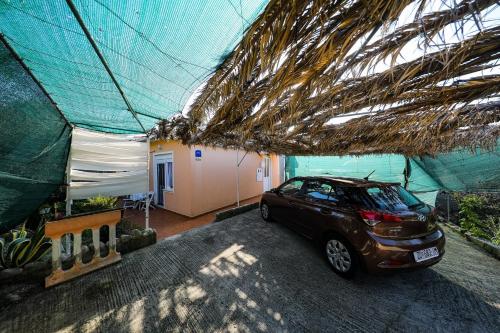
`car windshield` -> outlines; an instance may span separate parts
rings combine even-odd
[[[366,188],[366,192],[376,205],[378,209],[379,208],[384,210],[395,211],[414,209],[424,205],[424,203],[422,202],[412,194],[399,185],[395,185],[387,186],[375,186]]]

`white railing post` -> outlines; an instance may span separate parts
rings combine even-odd
[[[81,232],[77,232],[73,233],[73,254],[75,258],[75,265],[78,265],[82,263],[82,259],[81,250],[82,248],[81,243],[82,239],[81,236]]]
[[[61,269],[61,239],[59,238],[54,238],[56,239],[52,239],[52,269],[53,271]]]
[[[100,229],[98,228],[93,228],[92,231],[92,237],[94,249],[94,258],[99,258],[100,256]]]

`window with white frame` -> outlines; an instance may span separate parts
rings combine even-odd
[[[166,164],[166,190],[168,191],[172,191],[174,190],[173,173],[173,161],[167,161]]]
[[[170,192],[174,192],[174,175],[173,156],[173,152],[168,152],[166,153],[157,154],[154,156],[155,184],[155,194],[156,204],[160,205],[164,202],[163,193],[165,191]]]

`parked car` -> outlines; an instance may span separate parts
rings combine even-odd
[[[321,245],[328,261],[336,273],[347,278],[354,276],[357,270],[362,267],[371,272],[379,272],[400,269],[427,267],[440,261],[444,254],[445,237],[443,231],[436,223],[436,216],[433,208],[420,200],[397,183],[389,183],[350,178],[318,177],[297,177],[289,180],[277,188],[264,193],[260,203],[260,212],[265,222],[274,220],[284,224]]]

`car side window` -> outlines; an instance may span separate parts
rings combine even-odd
[[[330,195],[333,187],[328,183],[317,180],[307,181],[305,188],[305,193],[306,198],[313,200],[330,201],[331,197]]]
[[[332,189],[330,192],[328,199],[329,202],[338,203],[342,199],[344,194],[343,193],[338,187],[332,187]]]
[[[363,194],[363,192],[360,188],[350,187],[337,187],[336,190],[338,197],[343,199],[346,203],[358,206],[361,206],[369,208],[377,208],[373,207],[373,203],[369,200],[368,196]]]
[[[280,192],[285,195],[294,195],[298,193],[301,189],[303,185],[304,181],[302,180],[294,180],[284,185],[280,188]]]

